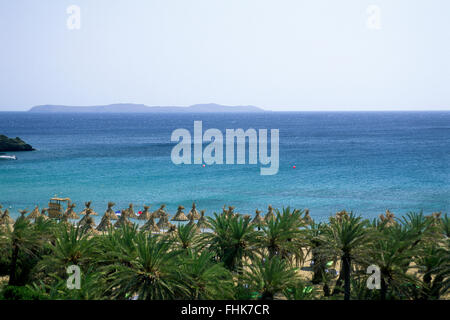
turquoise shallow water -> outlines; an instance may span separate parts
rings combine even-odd
[[[139,211],[144,203],[155,209],[165,202],[172,215],[180,203],[188,209],[195,200],[199,209],[206,209],[207,214],[220,210],[224,204],[236,206],[236,212],[253,213],[256,208],[265,210],[270,203],[275,207],[288,206],[310,209],[313,217],[321,221],[344,207],[371,219],[388,209],[399,215],[409,211],[450,211],[450,112],[404,112],[280,113],[236,114],[47,114],[8,112],[0,112],[0,132],[9,136],[19,136],[39,150],[32,152],[14,153],[19,157],[19,161],[0,161],[0,202],[5,207],[10,207],[14,217],[19,209],[47,206],[49,198],[55,195],[71,198],[81,211],[84,201],[92,200],[94,210],[104,213],[108,201],[116,202],[116,209],[125,208],[132,202]],[[174,129],[185,128],[192,132],[194,120],[202,120],[204,129],[217,128],[225,132],[226,128],[280,129],[280,172],[273,176],[260,176],[259,171],[260,165],[216,165],[203,167],[199,165],[174,165],[169,158],[173,146],[169,138]]]

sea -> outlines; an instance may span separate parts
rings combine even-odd
[[[235,212],[253,215],[257,208],[266,214],[269,204],[276,208],[288,207],[302,209],[309,208],[312,218],[323,222],[340,210],[352,211],[366,218],[372,219],[389,209],[399,217],[411,211],[429,213],[439,211],[448,212],[450,208],[450,112],[272,112],[250,113],[151,113],[141,114],[0,112],[0,133],[12,137],[18,136],[34,147],[37,151],[6,153],[16,155],[18,160],[0,160],[0,204],[10,209],[12,217],[17,217],[20,209],[32,210],[34,206],[47,207],[50,197],[69,197],[76,205],[75,211],[83,210],[85,201],[92,201],[92,208],[101,215],[106,211],[108,200],[116,203],[115,210],[126,209],[131,202],[138,213],[145,203],[155,210],[162,204],[166,204],[168,213],[174,214],[179,205],[184,205],[186,214],[194,202],[209,215],[222,211],[223,206],[235,206]],[[176,143],[171,141],[172,131],[183,127],[193,133],[194,121],[202,121],[203,129],[216,128],[225,134],[225,129],[279,129],[279,172],[274,175],[260,175],[260,164],[224,164],[220,165],[186,164],[175,165],[171,159],[171,152]]]

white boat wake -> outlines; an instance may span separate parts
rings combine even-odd
[[[11,156],[5,155],[0,155],[0,160],[17,160],[17,157],[15,155]]]

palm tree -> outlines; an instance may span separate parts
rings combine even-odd
[[[136,233],[135,242],[136,249],[133,251],[122,251],[118,254],[120,259],[102,267],[100,271],[105,280],[104,284],[105,286],[104,290],[110,293],[110,298],[124,299],[131,295],[137,296],[138,300],[150,300],[182,298],[189,296],[188,286],[180,273],[179,268],[174,257],[177,253],[170,250],[171,244],[166,237],[156,237],[142,233]]]
[[[215,253],[218,260],[224,263],[227,268],[232,271],[240,270],[244,259],[255,257],[255,242],[256,234],[249,220],[236,216],[232,216],[228,213],[219,215],[214,212],[214,217],[207,217],[213,233],[202,233],[202,243],[204,247],[207,247]]]
[[[9,281],[8,285],[16,285],[20,284],[18,273],[18,266],[20,265],[21,259],[24,260],[34,255],[34,251],[39,248],[40,244],[39,240],[39,235],[34,231],[30,222],[23,216],[19,217],[15,223],[13,229],[8,231],[7,238],[9,241],[9,245],[11,252],[11,257],[9,269]]]
[[[4,229],[0,236],[0,243],[2,255],[6,256],[8,263],[9,285],[22,285],[29,280],[32,270],[41,257],[45,249],[45,244],[52,239],[52,231],[55,226],[54,221],[45,221],[41,218],[37,218],[35,223],[31,223],[31,221],[22,215],[14,224],[13,228],[9,229]]]
[[[381,275],[381,283],[380,296],[381,300],[385,300],[389,291],[393,294],[410,295],[408,288],[402,285],[406,283],[416,283],[415,279],[407,273],[409,269],[410,264],[415,253],[414,249],[410,246],[411,241],[406,240],[404,235],[406,228],[398,223],[387,228],[378,229],[371,242],[367,246],[368,253],[367,255],[369,263],[379,267]]]
[[[356,216],[352,212],[349,214],[342,212],[335,217],[330,217],[330,222],[326,227],[324,231],[324,236],[326,237],[327,249],[340,259],[341,265],[340,275],[335,288],[335,293],[339,290],[343,279],[344,283],[344,300],[350,300],[350,279],[352,267],[352,261],[356,259],[360,256],[365,244],[368,239],[366,230],[365,229],[366,221],[362,221],[362,217]]]
[[[258,246],[263,253],[268,249],[269,259],[277,255],[281,258],[291,262],[293,258],[297,264],[301,263],[304,259],[303,244],[303,233],[301,229],[305,225],[301,218],[303,212],[295,209],[291,211],[289,207],[282,209],[282,212],[276,210],[276,216],[267,220],[265,225],[263,225],[260,233],[258,233],[257,242]]]
[[[449,288],[448,284],[449,266],[450,256],[448,248],[445,244],[427,243],[418,251],[416,263],[420,271],[423,272],[423,286],[422,299],[439,299],[441,296],[445,295]]]
[[[128,225],[129,224],[124,224],[115,229],[110,229],[108,233],[98,239],[95,247],[94,248],[94,255],[96,256],[95,263],[102,266],[118,262],[128,263],[126,261],[121,261],[121,259],[129,254],[134,254],[136,251],[136,239],[139,233],[138,229],[138,225],[134,224]]]
[[[90,269],[86,272],[82,272],[80,276],[82,285],[80,289],[72,290],[67,287],[67,279],[54,276],[51,281],[44,282],[41,279],[25,286],[34,300],[85,300],[102,299],[104,293],[101,289],[103,281],[93,269]]]
[[[49,275],[61,277],[65,275],[67,267],[74,265],[81,267],[87,266],[94,260],[92,253],[93,241],[89,241],[87,234],[82,231],[82,229],[72,225],[68,227],[62,227],[57,230],[57,235],[54,242],[49,245],[50,253],[44,256],[40,262],[38,267],[39,271],[42,271]]]
[[[265,261],[257,260],[252,261],[252,263],[247,265],[242,278],[242,282],[248,284],[251,289],[255,290],[261,294],[261,300],[273,300],[275,295],[284,291],[289,288],[295,287],[299,280],[300,280],[296,269],[290,266],[285,260],[281,259],[277,256],[266,259]]]
[[[234,287],[232,275],[221,263],[216,263],[214,260],[214,254],[208,251],[204,251],[200,253],[192,251],[188,251],[188,256],[180,256],[179,264],[182,268],[181,273],[188,284],[190,295],[189,299],[201,300],[222,299],[232,299],[234,295]]]
[[[404,234],[405,239],[409,239],[411,242],[411,248],[415,247],[423,241],[433,241],[436,235],[435,233],[435,229],[433,226],[433,222],[431,219],[427,219],[422,212],[417,213],[415,212],[410,212],[404,215],[400,221],[404,229],[403,236]]]
[[[184,252],[194,249],[197,244],[197,225],[179,225],[175,232],[173,232],[172,237],[174,241],[174,245],[176,250],[180,250]]]
[[[315,223],[312,219],[309,223],[309,227],[306,232],[306,239],[308,247],[308,250],[311,254],[312,269],[313,273],[312,279],[312,283],[315,284],[323,283],[324,296],[329,296],[330,294],[329,282],[332,275],[327,271],[327,263],[332,260],[333,254],[330,250],[329,246],[327,246],[327,241],[324,235],[325,229],[326,227],[324,223]]]

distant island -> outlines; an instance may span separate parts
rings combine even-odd
[[[4,152],[23,151],[31,151],[35,149],[32,146],[28,144],[18,137],[14,138],[8,138],[8,137],[4,135],[0,135],[0,152]]]
[[[265,110],[255,106],[228,106],[211,103],[209,104],[198,104],[186,107],[174,106],[147,106],[143,104],[117,104],[93,106],[75,106],[53,105],[43,105],[32,107],[28,112],[35,112],[58,113],[62,112],[69,113],[215,113],[254,112],[265,112]]]

